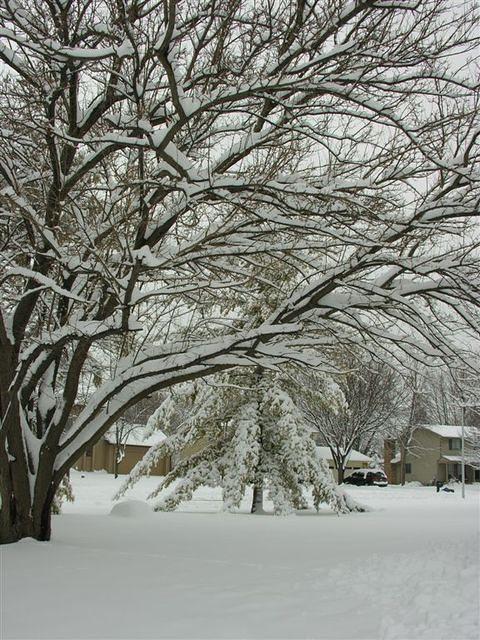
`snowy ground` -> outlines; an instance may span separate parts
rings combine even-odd
[[[318,515],[308,512],[284,518],[221,513],[217,492],[205,489],[180,513],[138,514],[135,518],[110,515],[112,494],[121,481],[102,473],[73,475],[76,503],[65,506],[65,514],[54,518],[54,539],[49,544],[27,540],[1,549],[1,639],[18,638],[230,638],[417,639],[421,638],[461,640],[479,637],[479,486],[467,488],[467,499],[462,501],[459,490],[450,495],[425,487],[351,488],[350,493],[375,509],[369,513],[338,517],[326,510]],[[147,478],[128,495],[142,500],[156,481]]]

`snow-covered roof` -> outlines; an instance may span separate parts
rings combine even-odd
[[[128,426],[127,424],[124,428],[124,434],[129,434],[121,438],[121,443],[131,446],[139,446],[150,447],[156,445],[165,440],[167,436],[160,430],[155,431],[154,433],[145,438],[147,432],[144,425],[134,425]],[[115,444],[116,441],[115,430],[111,430],[105,434],[104,438],[111,444]]]
[[[457,425],[440,425],[442,424],[434,425],[430,425],[422,425],[421,428],[428,430],[436,434],[446,438],[460,438],[461,436],[462,427]],[[468,431],[465,429],[465,433]]]
[[[352,449],[348,458],[347,462],[371,462],[372,458],[363,454],[356,450]],[[317,450],[319,451],[320,457],[325,459],[332,460],[332,454],[330,448],[325,446],[317,446]]]
[[[447,460],[449,462],[454,462],[458,463],[462,460],[461,456],[442,455],[441,459]]]

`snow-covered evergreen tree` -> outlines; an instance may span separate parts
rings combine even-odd
[[[155,508],[159,510],[174,510],[180,502],[191,499],[195,490],[202,485],[222,487],[224,508],[231,511],[239,507],[247,487],[254,486],[252,512],[263,512],[263,488],[267,489],[276,514],[287,514],[306,505],[305,488],[312,487],[314,505],[318,509],[321,503],[328,503],[337,513],[361,509],[337,488],[326,462],[320,458],[311,433],[292,397],[289,378],[280,372],[257,369],[250,371],[230,371],[216,376],[211,380],[199,380],[171,393],[151,418],[150,427],[154,430],[183,413],[183,419],[176,433],[151,451],[134,469],[122,491],[151,469],[159,457],[171,454],[178,462],[150,497],[162,495]],[[197,450],[189,455],[188,450],[193,444]],[[172,490],[165,495],[165,491],[169,486]]]
[[[55,494],[52,504],[52,514],[59,515],[62,510],[62,506],[65,501],[72,502],[75,500],[71,483],[70,479],[68,474],[63,477],[63,478]]]

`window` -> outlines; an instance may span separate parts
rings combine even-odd
[[[89,447],[87,448],[85,453],[86,457],[92,457],[93,450],[92,452],[92,447]]]
[[[405,473],[407,474],[411,474],[412,472],[412,464],[410,463],[406,463],[405,466]]]
[[[449,450],[460,450],[461,448],[461,438],[450,438],[449,441]]]

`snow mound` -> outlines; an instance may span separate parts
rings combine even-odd
[[[345,502],[347,509],[351,512],[369,512],[373,510],[370,507],[355,500],[352,496],[345,492],[341,492],[344,494],[342,496]]]
[[[125,500],[114,505],[110,512],[110,515],[127,518],[138,518],[149,517],[153,515],[153,512],[151,508],[146,502],[139,500]]]

